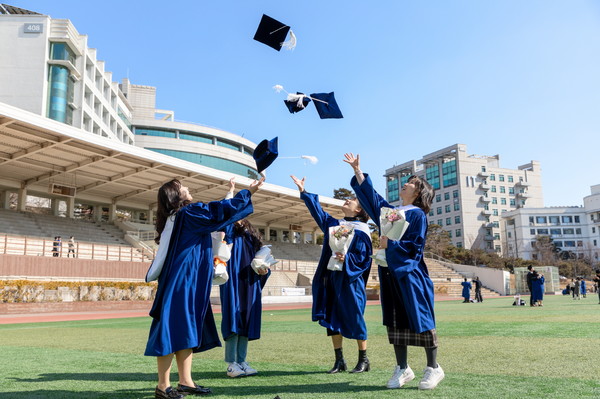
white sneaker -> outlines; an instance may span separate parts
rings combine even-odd
[[[228,363],[227,371],[227,375],[230,377],[234,378],[244,376],[245,374],[244,370],[242,369],[238,363],[234,362],[230,363]]]
[[[416,377],[409,365],[406,369],[402,369],[400,366],[396,366],[394,373],[387,383],[387,388],[393,389],[402,387],[402,386],[411,381]]]
[[[243,362],[239,364],[240,367],[244,372],[246,376],[252,376],[258,374],[258,371],[250,366],[249,365],[247,362]]]
[[[437,368],[426,367],[424,371],[424,375],[419,384],[418,388],[422,390],[428,390],[433,389],[444,379],[445,375],[443,370],[439,364]]]

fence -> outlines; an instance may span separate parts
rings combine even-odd
[[[73,257],[81,259],[107,260],[116,261],[146,262],[148,259],[141,254],[137,249],[130,246],[113,245],[84,242],[75,242],[74,253],[69,253],[68,242],[66,241],[62,242],[60,246],[54,247],[54,240],[39,238],[4,234],[0,236],[0,254],[37,256],[52,257]]]

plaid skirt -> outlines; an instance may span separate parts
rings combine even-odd
[[[408,329],[387,326],[388,337],[390,344],[406,346],[419,346],[427,348],[434,348],[438,347],[438,342],[436,330],[434,329],[420,333],[416,333]]]

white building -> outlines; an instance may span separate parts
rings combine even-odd
[[[543,198],[541,180],[541,168],[539,162],[535,161],[522,165],[515,169],[501,168],[499,155],[489,156],[469,155],[465,144],[455,144],[424,156],[420,159],[408,161],[386,170],[385,175],[387,182],[387,200],[393,204],[400,204],[399,191],[411,175],[415,174],[426,178],[436,190],[435,198],[428,216],[429,222],[441,225],[450,235],[454,246],[472,249],[477,248],[503,253],[500,226],[501,215],[505,212],[521,208],[543,207]]]
[[[584,206],[577,206],[538,208],[524,208],[511,211],[503,214],[503,239],[506,249],[505,253],[509,256],[519,257],[525,259],[538,259],[539,254],[535,246],[537,236],[549,236],[559,251],[569,254],[571,258],[586,259],[597,262],[600,256],[600,185],[591,186],[591,194],[583,199]]]

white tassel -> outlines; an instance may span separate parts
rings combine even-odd
[[[300,109],[304,109],[305,107],[303,103],[303,98],[306,97],[305,95],[301,94],[294,94],[288,93],[287,100],[287,101],[292,102],[296,102],[296,106]]]
[[[277,92],[275,93],[280,93],[281,91],[285,91],[285,90],[282,85],[278,85],[278,84],[274,86],[273,85],[273,89]]]
[[[314,165],[315,164],[317,164],[318,160],[318,158],[314,156],[306,155],[302,155],[301,158],[309,160],[310,163]]]
[[[282,47],[287,49],[288,50],[292,50],[296,47],[297,41],[296,37],[292,30],[290,28],[289,33],[289,40],[286,41],[282,43]]]

